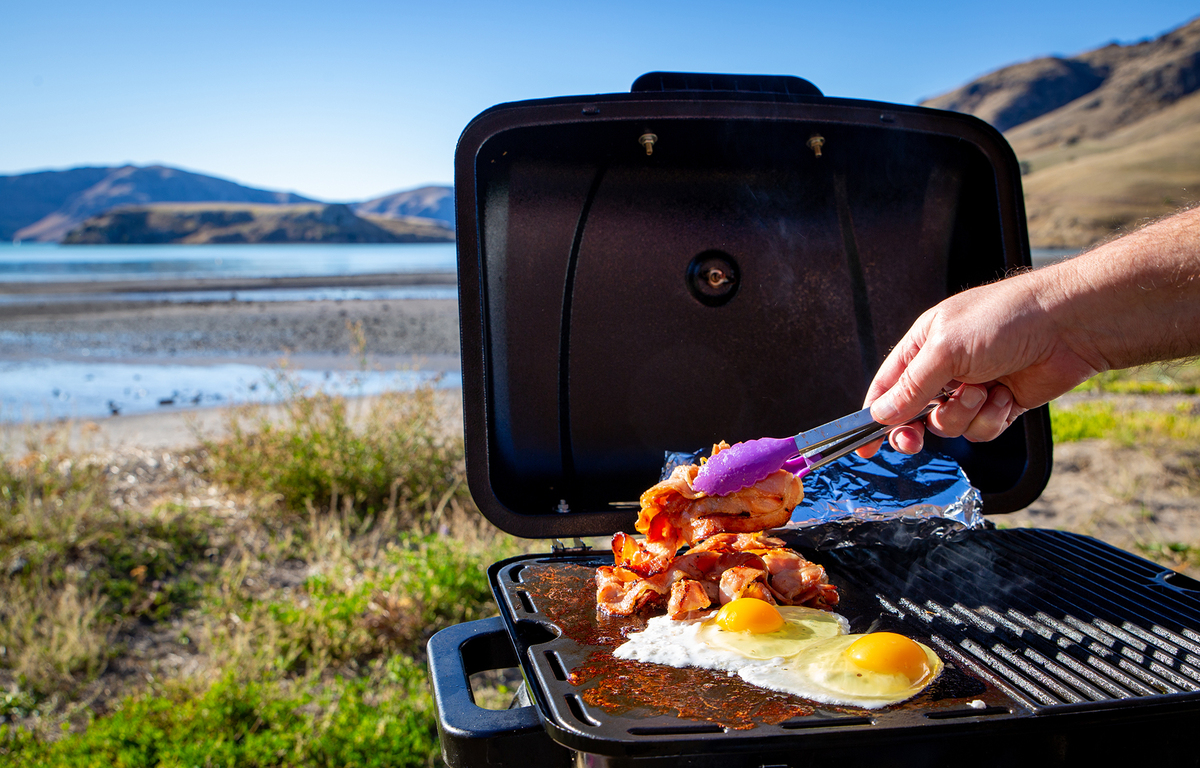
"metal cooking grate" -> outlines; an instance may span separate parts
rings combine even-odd
[[[1200,585],[1184,577],[1177,577],[1158,566],[1091,539],[1050,531],[1011,531],[980,533],[963,542],[933,548],[914,561],[898,560],[875,548],[850,548],[820,553],[835,582],[875,595],[882,608],[899,619],[923,625],[940,652],[993,683],[1020,704],[1035,712],[1057,711],[1068,706],[1198,691],[1200,685],[1200,599],[1188,587]]]

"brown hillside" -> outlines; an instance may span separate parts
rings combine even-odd
[[[1178,102],[1170,108],[1098,140],[1089,140],[1031,155],[1031,173],[1023,179],[1031,243],[1036,247],[1083,248],[1109,235],[1131,229],[1143,222],[1200,202],[1200,92]]]
[[[1034,247],[1083,247],[1145,219],[1162,215],[1200,200],[1200,52],[1200,18],[1153,40],[1126,46],[1113,44],[1069,58],[1044,58],[1000,69],[952,92],[923,103],[927,106],[966,112],[987,120],[1003,131],[1028,171],[1024,181],[1031,242]]]

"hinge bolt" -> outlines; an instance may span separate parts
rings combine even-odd
[[[807,144],[808,147],[813,150],[815,157],[820,158],[822,155],[822,148],[825,142],[824,137],[819,134],[815,134],[808,139]]]

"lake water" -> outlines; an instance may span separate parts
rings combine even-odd
[[[36,360],[16,362],[0,361],[0,423],[70,419],[91,419],[105,416],[226,405],[238,403],[279,401],[296,387],[311,392],[320,391],[351,396],[367,396],[389,391],[409,391],[424,383],[439,387],[461,387],[461,375],[457,372],[440,373],[429,371],[335,371],[288,369],[286,382],[281,382],[281,372],[254,365],[228,363],[201,366],[154,363],[125,363]]]
[[[73,282],[92,282],[86,301],[253,302],[296,301],[350,301],[366,299],[455,299],[455,244],[345,244],[68,246],[34,243],[0,244],[0,306],[80,301],[81,294],[39,292],[38,285]],[[275,400],[282,394],[275,385],[279,371],[251,364],[181,365],[158,359],[111,361],[56,360],[48,353],[31,359],[0,360],[0,422],[90,417]],[[309,278],[444,272],[448,277],[445,285],[271,288],[248,290],[171,290],[170,281],[198,279],[286,277]],[[408,390],[422,383],[435,382],[440,386],[459,386],[462,380],[457,372],[405,371],[348,373],[336,370],[292,369],[294,384],[341,394],[368,395],[390,390]],[[164,290],[131,292],[102,290],[103,281],[162,281]]]
[[[387,273],[454,272],[456,268],[455,243],[371,244],[131,245],[67,246],[45,243],[0,243],[0,283],[25,283],[93,280],[140,280],[202,278],[230,278],[338,276]]]

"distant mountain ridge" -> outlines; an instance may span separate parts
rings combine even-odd
[[[87,221],[94,228],[100,224],[89,220],[120,208],[143,208],[163,204],[198,203],[264,205],[324,204],[293,193],[256,189],[223,179],[164,166],[125,166],[117,167],[90,167],[0,176],[0,238],[7,240],[60,241]],[[428,186],[348,205],[356,215],[374,220],[386,219],[384,229],[393,237],[409,238],[414,232],[433,233],[453,226],[453,192],[451,187]],[[446,240],[444,230],[433,239]]]
[[[969,113],[989,122],[1004,133],[1028,172],[1023,180],[1031,243],[1036,247],[1083,247],[1143,221],[1200,201],[1200,17],[1157,38],[1129,45],[1111,44],[1070,57],[1047,57],[1004,67],[948,93],[922,102],[926,106]]]
[[[449,242],[454,240],[452,230],[430,219],[410,217],[403,218],[359,217],[347,205],[314,203],[270,205],[201,202],[197,203],[163,203],[139,207],[121,207],[89,218],[65,236],[63,244],[190,244],[269,243],[370,243]]]

